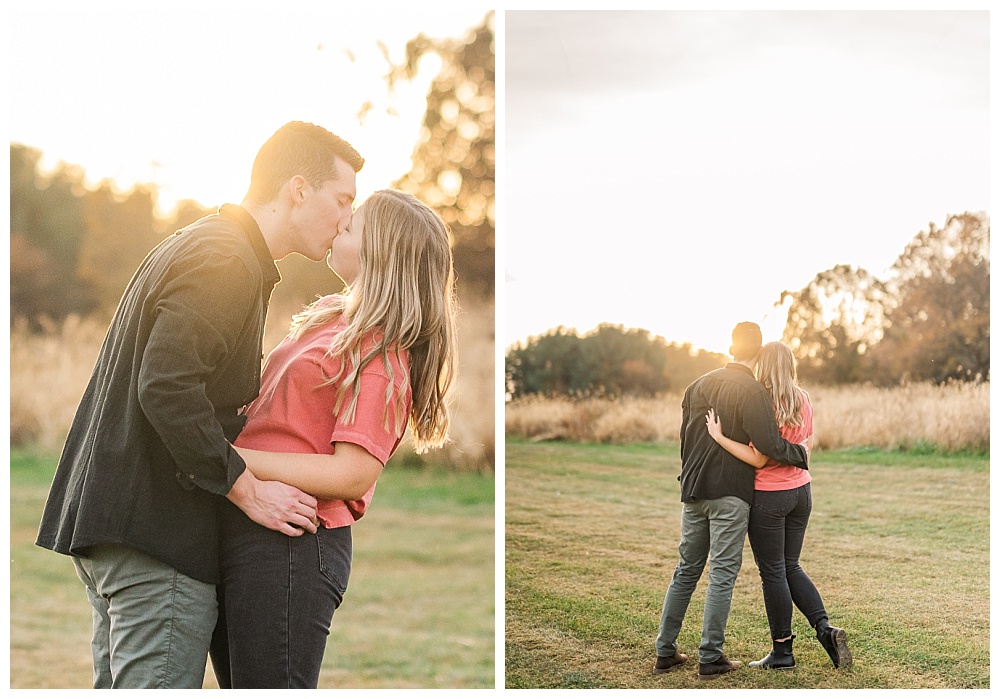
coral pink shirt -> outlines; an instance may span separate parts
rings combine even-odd
[[[269,354],[263,369],[260,395],[247,410],[248,422],[235,443],[239,446],[263,451],[280,452],[334,454],[337,442],[349,442],[363,447],[384,465],[401,442],[411,404],[411,390],[407,379],[408,353],[400,352],[401,364],[393,350],[387,354],[394,373],[392,381],[379,356],[367,364],[361,374],[359,395],[354,420],[348,423],[343,416],[335,413],[336,386],[322,384],[323,378],[336,375],[342,359],[325,354],[334,336],[346,328],[344,318],[339,318],[312,329],[295,341],[287,337]],[[318,509],[319,517],[326,528],[348,526],[363,516],[376,489],[374,484],[359,501],[321,500]],[[396,426],[394,405],[401,392],[403,396],[403,416]],[[362,353],[372,346],[372,338],[364,338]],[[351,393],[349,388],[344,402],[349,404]]]
[[[802,486],[811,481],[810,472],[797,467],[783,464],[771,459],[762,468],[755,470],[755,490],[768,491],[790,490]],[[789,426],[783,426],[779,428],[780,435],[791,443],[802,443],[813,434],[813,410],[807,394],[800,389],[796,388],[803,402],[801,414],[803,425],[799,427]]]

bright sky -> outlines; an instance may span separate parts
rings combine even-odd
[[[648,330],[667,339],[727,353],[732,326],[745,319],[760,323],[766,341],[780,339],[785,317],[774,305],[783,290],[799,291],[820,272],[841,264],[863,267],[882,279],[905,245],[931,222],[942,226],[949,214],[989,209],[989,16],[987,12],[806,12],[508,12],[505,19],[506,74],[504,243],[505,247],[505,344],[511,344],[561,325],[586,333],[603,321]]]
[[[351,142],[367,160],[358,178],[358,200],[408,172],[424,114],[426,92],[441,62],[431,57],[412,84],[400,84],[390,96],[382,76],[389,70],[378,44],[383,43],[394,63],[404,62],[406,43],[420,33],[433,38],[460,38],[484,19],[492,5],[478,0],[439,10],[414,4],[335,3],[322,0],[301,0],[295,3],[162,3],[155,5],[103,1],[80,3],[17,2],[9,8],[9,140],[40,149],[45,167],[63,161],[82,166],[92,184],[109,177],[125,190],[138,181],[158,184],[161,210],[170,210],[178,199],[193,199],[207,206],[243,200],[256,150],[280,125],[296,119],[320,124]],[[374,104],[363,124],[356,116],[366,100]]]

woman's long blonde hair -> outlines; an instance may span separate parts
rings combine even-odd
[[[775,408],[775,416],[778,426],[802,426],[802,399],[797,388],[797,375],[795,359],[790,349],[781,342],[769,342],[761,348],[757,366],[757,378],[771,395]]]
[[[413,196],[398,190],[377,190],[364,203],[364,227],[361,238],[358,277],[345,292],[330,303],[312,305],[294,317],[290,333],[294,339],[316,326],[343,314],[348,327],[335,337],[327,353],[343,357],[338,374],[326,378],[323,384],[338,384],[336,411],[344,407],[347,421],[353,421],[356,410],[361,369],[380,356],[391,381],[387,389],[384,425],[388,428],[389,406],[395,380],[388,353],[408,351],[412,403],[409,416],[403,416],[403,395],[398,393],[393,412],[395,429],[402,432],[402,420],[408,417],[416,452],[421,453],[446,443],[449,423],[448,396],[457,372],[455,318],[456,314],[455,283],[448,227],[438,214]],[[362,355],[362,340],[368,335],[375,339],[374,345]]]

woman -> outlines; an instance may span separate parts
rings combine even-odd
[[[211,657],[221,686],[238,688],[316,687],[331,621],[347,587],[352,557],[351,525],[365,514],[383,466],[401,441],[407,423],[417,452],[445,443],[449,422],[446,399],[455,371],[454,279],[447,227],[437,214],[410,194],[385,189],[370,196],[333,240],[327,263],[346,283],[347,293],[323,298],[295,317],[289,334],[269,355],[263,370],[260,396],[247,410],[247,425],[234,445],[252,473],[260,479],[284,481],[318,498],[319,531],[294,537],[260,526],[227,502],[223,516],[221,614]]]
[[[837,668],[847,668],[852,662],[844,630],[830,625],[820,594],[798,562],[812,505],[810,471],[772,461],[750,445],[743,444],[723,436],[718,416],[711,409],[706,417],[709,433],[727,451],[756,468],[754,502],[751,509],[748,530],[752,550],[760,572],[766,611],[773,644],[771,653],[761,660],[752,662],[749,666],[776,669],[790,669],[794,667],[791,624],[793,603],[804,614]],[[782,437],[793,443],[803,443],[811,452],[813,429],[813,410],[807,394],[797,386],[795,360],[789,348],[779,341],[762,346],[757,367],[757,378],[769,392],[774,403],[776,420]]]

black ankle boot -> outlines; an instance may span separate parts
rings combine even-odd
[[[792,652],[792,642],[796,636],[792,635],[789,639],[782,641],[773,640],[772,645],[772,651],[764,659],[757,661],[753,661],[748,664],[752,667],[769,669],[784,670],[792,669],[796,666]]]
[[[817,638],[830,657],[835,668],[844,669],[851,666],[853,659],[847,644],[846,633],[843,629],[829,625],[828,620],[823,618],[816,625]]]

